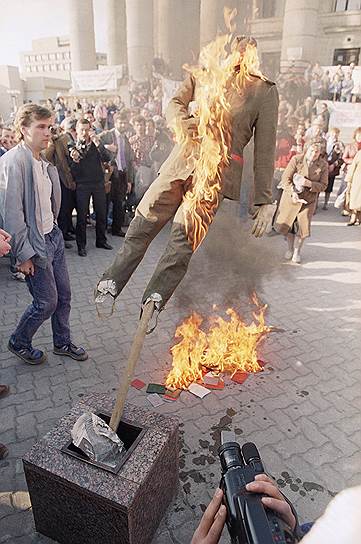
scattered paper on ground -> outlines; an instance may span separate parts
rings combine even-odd
[[[188,387],[188,391],[200,398],[204,398],[206,395],[210,393],[210,390],[202,386],[195,383],[193,383]]]
[[[155,393],[148,395],[147,398],[150,403],[153,407],[157,407],[163,404],[164,402],[164,400],[156,393]]]

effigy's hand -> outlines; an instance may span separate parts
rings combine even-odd
[[[276,210],[277,205],[275,201],[273,204],[265,204],[258,207],[252,218],[254,221],[253,227],[251,233],[256,237],[262,237],[264,233],[269,231],[272,224],[272,220]]]

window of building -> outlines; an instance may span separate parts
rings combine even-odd
[[[62,54],[60,53],[56,53],[56,59],[59,60],[62,58]]]
[[[335,5],[334,11],[337,12],[345,11],[360,10],[361,8],[361,0],[336,0]]]
[[[31,66],[27,66],[26,69],[27,72],[31,72]]]
[[[350,48],[348,49],[335,49],[334,54],[333,61],[333,65],[337,65],[339,64],[344,65],[348,65],[353,62],[358,66],[360,54],[360,48]]]
[[[40,61],[41,59],[41,55],[35,55],[35,59],[36,61]]]
[[[65,70],[70,70],[70,64],[68,63],[63,66],[65,66]]]
[[[52,64],[51,66],[51,70],[53,71],[57,71],[57,67],[56,64]]]
[[[49,59],[51,60],[55,60],[56,56],[55,53],[50,53],[49,55]]]
[[[261,2],[260,11],[260,17],[263,18],[271,18],[276,16],[276,0],[264,0]]]

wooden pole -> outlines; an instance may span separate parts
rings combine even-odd
[[[128,359],[127,366],[121,383],[119,387],[115,404],[112,414],[109,426],[116,433],[123,413],[126,398],[134,373],[135,368],[139,358],[144,342],[149,322],[152,317],[155,307],[155,301],[150,300],[145,306],[133,341]]]

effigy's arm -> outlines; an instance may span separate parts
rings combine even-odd
[[[189,104],[194,99],[195,81],[191,75],[187,75],[187,76],[178,90],[175,96],[171,100],[169,104],[165,113],[167,122],[169,126],[173,128],[177,122],[183,121],[189,119],[189,115],[188,108]]]
[[[255,191],[254,204],[258,206],[272,203],[272,183],[273,179],[276,141],[276,136],[278,116],[278,104],[279,100],[276,85],[272,84],[270,87],[265,98],[260,107],[254,129],[254,181]]]

